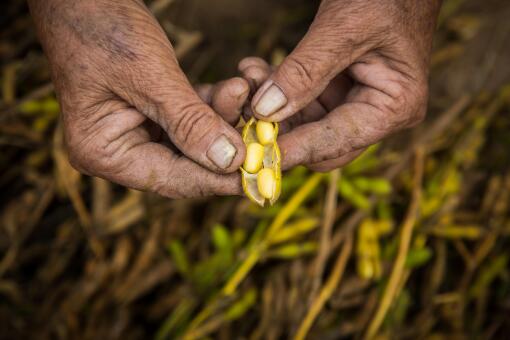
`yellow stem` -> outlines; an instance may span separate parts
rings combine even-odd
[[[416,150],[415,171],[413,185],[412,201],[403,224],[401,234],[398,253],[388,282],[380,303],[377,309],[365,335],[365,339],[373,339],[377,333],[397,293],[400,281],[401,282],[405,267],[405,263],[409,249],[415,224],[417,220],[421,198],[421,189],[423,173],[424,151],[421,147]]]
[[[247,276],[251,269],[255,266],[258,261],[260,257],[260,252],[261,254],[260,248],[256,248],[253,252],[251,252],[241,265],[232,276],[226,284],[222,290],[223,294],[228,296],[234,293],[241,281]]]
[[[264,239],[260,241],[258,246],[253,247],[248,255],[240,266],[225,285],[222,291],[226,296],[233,294],[236,290],[238,286],[256,264],[272,238],[294,213],[320,182],[323,177],[323,174],[316,173],[309,178],[305,183],[292,197],[284,206],[270,225],[267,233]]]
[[[271,238],[287,221],[320,182],[324,176],[323,174],[319,173],[314,173],[305,183],[293,196],[284,206],[273,221],[269,228],[267,235],[267,239],[271,239]]]
[[[348,234],[346,238],[345,243],[339,256],[337,259],[332,272],[319,294],[308,311],[294,338],[296,340],[304,340],[311,327],[327,301],[331,296],[337,287],[343,276],[347,262],[352,252],[352,234]]]
[[[304,201],[319,184],[324,175],[319,173],[315,173],[305,183],[291,198],[284,206],[270,225],[264,239],[250,249],[247,256],[238,268],[226,283],[221,291],[223,296],[229,296],[235,293],[239,285],[245,278],[256,264],[269,244],[271,239],[295,212]],[[199,314],[190,324],[183,337],[186,340],[194,339],[194,330],[199,327],[201,323],[215,313],[217,299],[221,297],[218,296],[205,306]]]

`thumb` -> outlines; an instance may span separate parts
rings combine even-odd
[[[184,83],[179,92],[179,98],[171,98],[163,104],[163,110],[159,111],[160,115],[159,120],[163,122],[163,126],[172,141],[185,155],[213,171],[227,173],[237,170],[245,158],[245,146],[239,133],[207,104],[203,102],[190,86]]]
[[[346,68],[364,52],[358,43],[362,37],[357,36],[346,27],[340,26],[337,22],[342,21],[329,15],[320,15],[331,9],[322,7],[307,33],[293,51],[286,57],[282,63],[263,85],[259,88],[252,100],[252,108],[257,118],[272,121],[281,121],[302,109],[321,94],[326,88],[331,80]]]
[[[172,143],[186,156],[202,166],[219,173],[229,173],[237,170],[244,160],[246,150],[240,134],[231,126],[216,112],[202,100],[198,94],[189,83],[186,77],[176,65],[171,72],[166,72],[167,76],[158,76],[166,70],[154,72],[158,77],[148,76],[142,86],[137,85],[128,87],[129,92],[124,91],[121,96],[129,98],[136,108],[164,129]]]

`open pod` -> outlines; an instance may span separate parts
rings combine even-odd
[[[246,123],[243,129],[242,138],[247,147],[247,154],[245,162],[241,168],[243,190],[249,199],[261,206],[273,205],[279,198],[281,191],[281,157],[279,148],[276,141],[278,134],[278,123],[258,121],[252,118]]]

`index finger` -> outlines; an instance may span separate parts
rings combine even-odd
[[[385,137],[399,130],[409,126],[419,121],[420,117],[414,114],[414,106],[399,106],[394,110],[390,109],[393,99],[375,89],[358,85],[353,89],[354,93],[348,101],[331,112],[321,120],[300,126],[288,133],[281,136],[278,141],[282,154],[282,168],[289,168],[299,165],[308,165],[340,158],[376,143]]]
[[[176,154],[169,148],[161,144],[151,142],[149,133],[141,125],[146,118],[134,109],[124,109],[110,114],[103,118],[103,124],[92,134],[86,136],[80,143],[68,145],[71,163],[83,172],[100,177],[131,188],[154,192],[170,198],[183,198],[200,197],[212,195],[237,195],[242,193],[239,172],[228,174],[217,174],[201,166],[185,156]],[[73,135],[73,131],[69,131],[68,135]]]

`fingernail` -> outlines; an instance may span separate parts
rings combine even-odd
[[[237,152],[236,149],[225,135],[222,135],[214,141],[207,152],[208,157],[214,164],[220,168],[225,169],[229,167],[233,160]]]
[[[267,116],[271,115],[281,108],[286,105],[287,101],[286,97],[280,88],[275,84],[273,84],[267,89],[259,100],[255,107],[255,111],[260,115]]]

